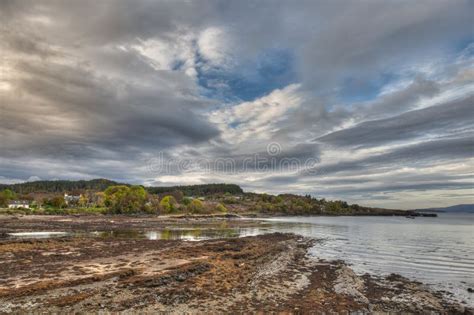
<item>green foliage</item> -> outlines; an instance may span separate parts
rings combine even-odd
[[[142,186],[132,186],[119,185],[115,186],[112,186],[106,189],[104,193],[105,195],[105,205],[111,212],[116,213],[131,213],[140,212],[144,210],[145,203],[147,198],[147,193]]]
[[[5,189],[1,192],[0,193],[0,206],[5,207],[6,207],[9,201],[16,199],[16,197],[17,197],[15,193],[9,189]]]
[[[243,190],[238,185],[230,184],[205,184],[203,185],[175,186],[171,187],[148,187],[147,190],[150,193],[159,194],[166,193],[170,193],[174,191],[180,191],[186,196],[206,196],[218,194],[226,194],[224,193],[233,194],[242,194]]]
[[[66,203],[63,196],[56,196],[50,200],[50,204],[52,207],[59,208],[64,208],[66,207]]]
[[[260,195],[260,200],[264,202],[271,202],[274,196],[269,195],[265,193],[264,193]]]
[[[188,210],[192,213],[202,213],[204,209],[204,206],[202,202],[198,199],[193,199],[191,203],[188,206]]]
[[[17,198],[16,193],[15,193],[9,189],[4,189],[6,190],[3,190],[2,194],[4,198],[8,200],[12,200]]]
[[[344,201],[337,200],[335,201],[326,201],[326,210],[331,214],[345,214],[350,213],[354,211],[354,209],[351,209],[348,204]]]
[[[185,206],[187,206],[191,204],[192,200],[192,198],[186,197],[184,197],[182,201]]]
[[[22,183],[10,185],[0,185],[0,189],[7,188],[17,193],[24,194],[38,192],[61,193],[78,190],[86,190],[103,191],[110,186],[119,184],[118,183],[105,179],[94,179],[88,181],[84,180],[74,181],[61,180],[47,181],[38,181]]]
[[[177,203],[174,197],[170,195],[166,195],[168,196],[163,197],[159,204],[164,214],[165,213],[172,213],[176,211],[177,209],[176,205]]]
[[[215,210],[219,212],[226,213],[228,212],[227,208],[222,204],[219,203],[215,208]]]
[[[61,209],[66,207],[66,203],[63,196],[56,196],[49,199],[45,198],[43,201],[44,207],[45,205],[48,209],[49,208]]]
[[[112,186],[125,186],[130,187],[130,185],[119,183],[105,179],[94,179],[89,181],[85,180],[71,181],[65,180],[43,181],[38,181],[23,183],[8,185],[4,184],[0,184],[0,190],[7,189],[20,194],[39,193],[37,192],[48,193],[62,193],[74,191],[95,191],[93,192],[103,191]],[[152,194],[165,194],[173,195],[176,200],[181,201],[183,194],[186,196],[209,196],[219,194],[228,194],[230,195],[243,194],[243,190],[238,185],[230,184],[207,184],[203,185],[176,186],[166,187],[147,187],[146,191]],[[0,202],[2,197],[0,193]]]

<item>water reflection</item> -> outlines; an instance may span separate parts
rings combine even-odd
[[[71,234],[72,233],[67,232],[51,231],[40,231],[38,232],[28,232],[10,233],[6,233],[7,236],[17,238],[43,238],[62,237],[67,236]]]
[[[192,229],[166,229],[142,231],[138,230],[119,230],[95,232],[92,233],[93,235],[104,238],[125,238],[157,240],[182,240],[195,241],[219,238],[237,237],[241,236],[239,229],[227,228],[210,229],[208,228],[196,228]]]
[[[145,238],[152,240],[185,240],[194,241],[210,239],[217,238],[238,237],[239,235],[238,231],[234,229],[205,229],[198,228],[194,229],[184,230],[166,229],[158,231],[149,231],[145,232]]]

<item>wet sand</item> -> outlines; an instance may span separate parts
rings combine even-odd
[[[308,257],[308,248],[319,245],[316,241],[293,235],[277,233],[236,239],[219,239],[196,242],[118,238],[57,238],[44,240],[4,238],[0,240],[0,313],[49,312],[71,313],[76,312],[150,312],[165,311],[173,313],[240,313],[257,312],[310,313],[359,311],[368,312],[382,311],[387,312],[473,314],[471,310],[448,300],[442,292],[433,292],[422,284],[394,275],[384,278],[378,278],[367,275],[359,276],[341,261],[323,261]],[[91,225],[100,228],[100,222],[115,221],[112,227],[149,226],[139,218],[104,218],[66,217],[49,219],[29,218],[0,218],[2,232],[25,231],[37,231],[57,225],[60,230],[66,229],[59,222],[66,222],[75,230]],[[157,219],[148,224],[170,224],[165,219]],[[223,219],[200,219],[212,224]],[[235,221],[227,224],[239,224]]]

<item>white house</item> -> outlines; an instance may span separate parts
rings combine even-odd
[[[68,205],[73,204],[77,204],[79,202],[82,195],[70,195],[66,193],[65,192],[64,197],[65,203]]]
[[[30,208],[30,204],[29,201],[21,200],[13,200],[8,203],[8,208],[12,209],[23,208],[29,209]]]

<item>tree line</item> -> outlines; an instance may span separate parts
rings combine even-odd
[[[19,194],[24,194],[40,192],[51,193],[59,193],[90,190],[99,191],[104,191],[111,186],[126,186],[130,187],[132,185],[120,183],[106,179],[95,179],[91,180],[80,180],[74,181],[64,180],[42,181],[38,181],[21,183],[8,185],[4,184],[0,184],[0,190],[8,189]],[[161,194],[176,191],[180,191],[187,196],[204,196],[222,193],[238,194],[242,194],[243,190],[240,186],[233,184],[218,184],[187,185],[183,186],[151,187],[143,187],[147,192],[153,194]]]
[[[12,185],[4,185],[4,189],[0,191],[0,208],[8,206],[8,202],[17,199],[30,201],[30,211],[36,213],[49,213],[53,214],[89,212],[130,214],[135,213],[165,214],[180,213],[211,213],[215,212],[254,213],[277,215],[385,215],[403,215],[404,211],[364,207],[356,204],[350,204],[341,200],[328,200],[315,198],[310,195],[303,196],[291,194],[269,195],[271,194],[244,193],[239,186],[231,184],[215,184],[163,187],[148,187],[120,184],[108,180],[99,179],[90,181],[42,181]],[[64,199],[64,193],[72,194],[74,190],[79,191],[73,201]]]

